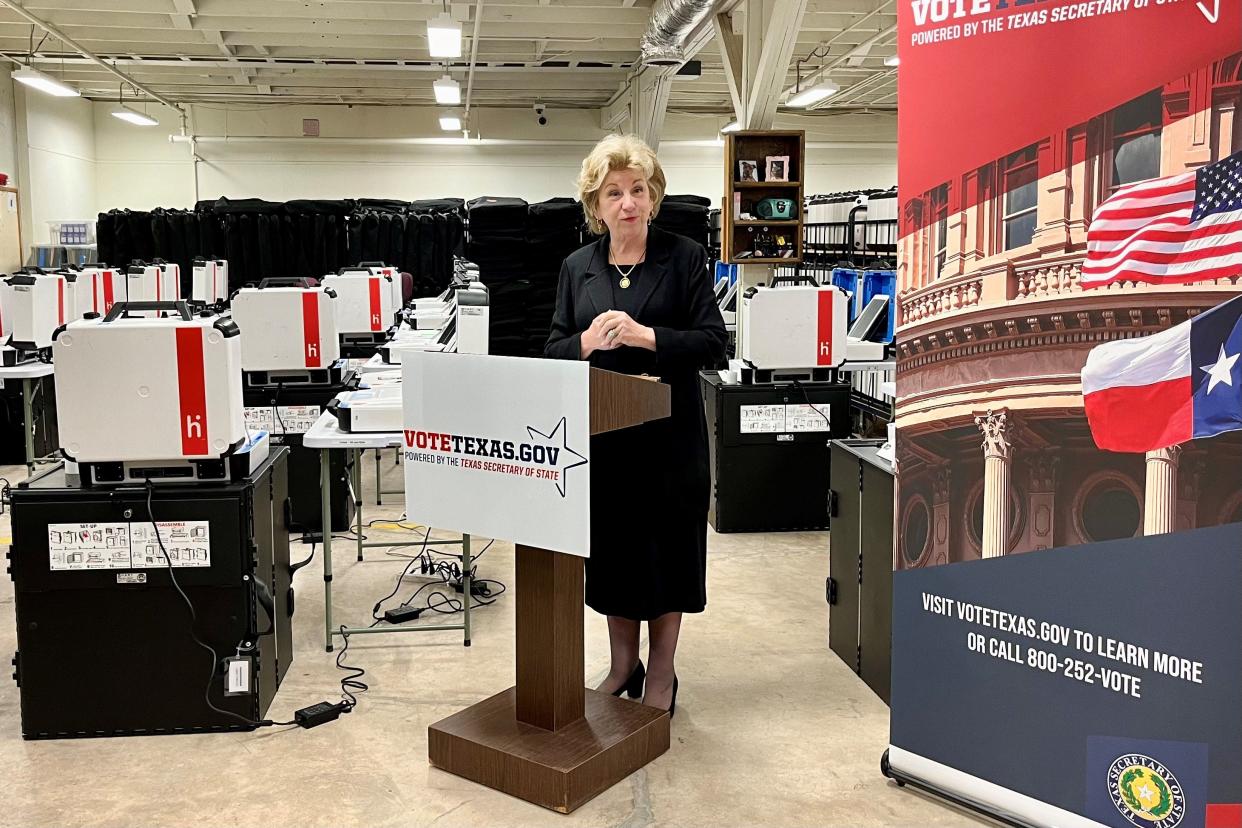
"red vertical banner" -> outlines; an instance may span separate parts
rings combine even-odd
[[[103,281],[103,287],[104,305],[103,312],[106,313],[110,310],[114,303],[114,272],[110,270],[102,271],[101,277]],[[96,301],[96,310],[99,310]]]
[[[818,297],[817,320],[817,342],[816,349],[817,365],[824,366],[834,365],[833,356],[834,291],[819,291]]]
[[[381,278],[369,278],[369,285],[370,311],[370,327],[372,331],[383,331],[381,307]]]
[[[309,291],[302,294],[302,312],[305,365],[309,368],[316,368],[321,367],[321,352],[319,314],[319,298],[321,294]]]
[[[203,329],[196,327],[177,327],[176,334],[177,377],[179,398],[180,429],[183,454],[187,456],[200,456],[208,454],[206,398],[204,359]]]

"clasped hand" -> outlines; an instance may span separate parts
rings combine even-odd
[[[656,347],[655,334],[652,328],[637,323],[625,311],[610,310],[597,316],[581,338],[583,359],[596,350],[611,350],[623,346],[643,348],[654,351]]]

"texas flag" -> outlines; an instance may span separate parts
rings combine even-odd
[[[1091,350],[1081,375],[1086,414],[1097,447],[1118,452],[1144,452],[1242,428],[1242,295],[1167,330],[1147,337],[1109,342]]]

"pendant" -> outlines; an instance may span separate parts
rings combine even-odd
[[[626,277],[622,277],[619,283],[620,288],[625,289],[629,289],[631,282],[627,275]]]

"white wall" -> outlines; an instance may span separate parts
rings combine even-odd
[[[96,148],[93,103],[79,98],[58,98],[25,89],[17,91],[16,117],[23,120],[18,129],[19,141],[18,153],[26,155],[27,180],[19,182],[25,215],[24,240],[27,245],[49,242],[49,221],[93,219],[98,211],[96,180]]]
[[[452,196],[468,198],[483,195],[517,196],[532,201],[572,194],[581,158],[602,134],[596,110],[549,110],[549,126],[539,127],[528,110],[474,110],[474,123],[484,139],[548,143],[470,144],[347,143],[341,139],[441,139],[436,109],[428,107],[343,107],[269,106],[249,109],[192,108],[190,130],[200,136],[229,136],[229,143],[198,143],[197,199],[257,197],[277,201],[299,198],[377,197],[407,200]],[[180,129],[175,112],[156,106],[148,110],[162,120],[159,127],[139,128],[109,117],[110,104],[99,103],[95,112],[97,201],[99,210],[115,208],[189,207],[196,201],[194,164],[188,144],[171,144],[167,137]],[[896,180],[895,119],[881,116],[782,119],[777,127],[808,130],[807,193],[892,185]],[[723,187],[723,146],[715,141],[722,118],[669,114],[660,153],[672,193],[702,194],[719,203]],[[301,138],[302,118],[320,118],[321,138]],[[250,137],[287,139],[263,143],[245,141]],[[815,142],[831,142],[831,147],[815,148]]]

